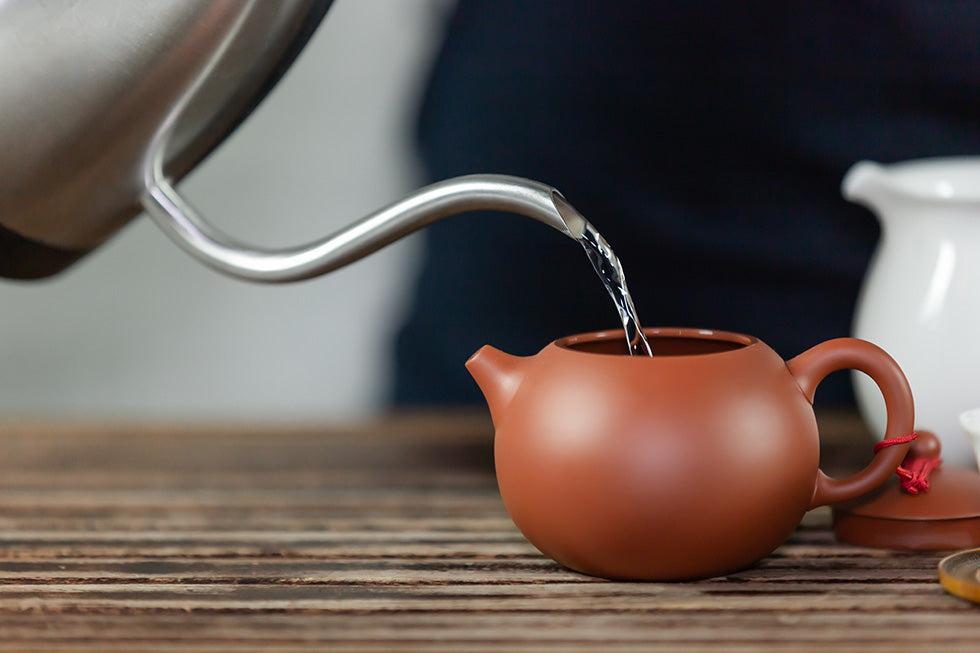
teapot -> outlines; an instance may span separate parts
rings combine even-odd
[[[306,279],[346,265],[434,221],[466,211],[484,209],[525,214],[575,238],[577,216],[553,187],[530,180],[500,175],[473,175],[447,180],[422,189],[316,242],[277,250],[248,246],[212,227],[175,188],[175,184],[240,124],[286,71],[328,11],[332,0],[244,0],[137,2],[126,0],[88,0],[84,2],[37,2],[33,0],[0,1],[0,197],[0,276],[24,279],[44,278],[63,270],[97,247],[143,210],[180,247],[206,265],[236,278],[269,283]]]
[[[980,262],[975,253],[980,244],[980,157],[951,157],[911,161],[886,165],[865,161],[854,164],[842,181],[843,196],[872,210],[881,222],[881,236],[858,297],[852,334],[885,347],[905,371],[916,397],[919,422],[930,426],[940,440],[946,465],[973,467],[976,461],[969,441],[961,436],[956,416],[978,404],[977,370],[980,365],[980,340],[975,336],[980,312],[975,307],[980,281]],[[853,378],[859,407],[866,420],[880,433],[886,415],[872,383],[858,374]]]
[[[832,479],[819,469],[819,436],[812,404],[817,385],[830,372],[853,367],[869,375],[881,390],[888,410],[886,438],[911,434],[914,418],[912,392],[898,364],[878,346],[858,339],[840,338],[819,344],[787,362],[756,337],[722,331],[687,328],[645,328],[654,356],[627,356],[623,330],[602,331],[560,338],[531,357],[515,357],[485,345],[465,363],[486,397],[495,429],[495,465],[501,498],[516,525],[533,545],[562,565],[587,574],[614,579],[649,580],[683,580],[705,578],[742,569],[770,553],[790,535],[808,509],[854,498],[875,488],[893,474],[909,449],[910,443],[881,448],[864,470],[844,479]]]

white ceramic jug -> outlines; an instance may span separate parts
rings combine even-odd
[[[966,467],[975,465],[970,441],[963,437],[956,417],[980,402],[980,240],[980,156],[920,160],[888,165],[864,161],[852,166],[842,182],[843,197],[872,209],[881,221],[882,234],[859,297],[853,335],[877,343],[894,357],[908,377],[915,397],[916,426],[933,430],[942,442],[943,459],[949,464]],[[885,409],[873,381],[856,373],[854,379],[860,411],[876,433],[884,433]]]

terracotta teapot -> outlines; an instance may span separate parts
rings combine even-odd
[[[583,573],[615,579],[674,580],[705,578],[744,568],[771,552],[791,534],[806,510],[856,497],[873,489],[893,474],[911,445],[884,447],[865,469],[846,479],[831,479],[819,469],[819,438],[812,406],[815,389],[827,374],[844,368],[867,372],[884,394],[888,415],[886,438],[911,433],[914,419],[912,394],[903,372],[888,354],[869,342],[848,338],[827,341],[786,362],[759,339],[741,334],[699,329],[646,329],[655,356],[628,356],[623,331],[603,331],[561,338],[531,357],[515,357],[485,345],[465,364],[486,395],[495,428],[495,463],[501,496],[514,522],[532,544],[559,563]]]

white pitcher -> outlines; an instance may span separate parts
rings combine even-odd
[[[943,458],[947,463],[965,467],[975,465],[971,444],[961,433],[956,416],[980,403],[980,247],[980,157],[958,157],[920,160],[888,165],[864,161],[852,166],[841,183],[844,197],[867,207],[877,214],[883,231],[859,296],[853,335],[876,343],[892,355],[907,375],[915,398],[917,426],[935,431],[942,442]],[[876,433],[884,433],[885,413],[879,394],[871,380],[855,373],[854,382],[860,411]]]

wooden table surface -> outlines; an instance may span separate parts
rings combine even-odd
[[[836,544],[829,529],[829,511],[815,510],[785,545],[751,569],[700,583],[610,583],[565,570],[538,553],[514,528],[500,501],[492,471],[491,428],[484,416],[422,415],[343,427],[0,423],[0,651],[86,650],[251,651],[314,649],[366,651],[631,650],[975,651],[980,645],[980,609],[945,593],[937,581],[938,553],[895,553]],[[870,456],[868,436],[854,416],[822,416],[824,465],[844,471]]]

